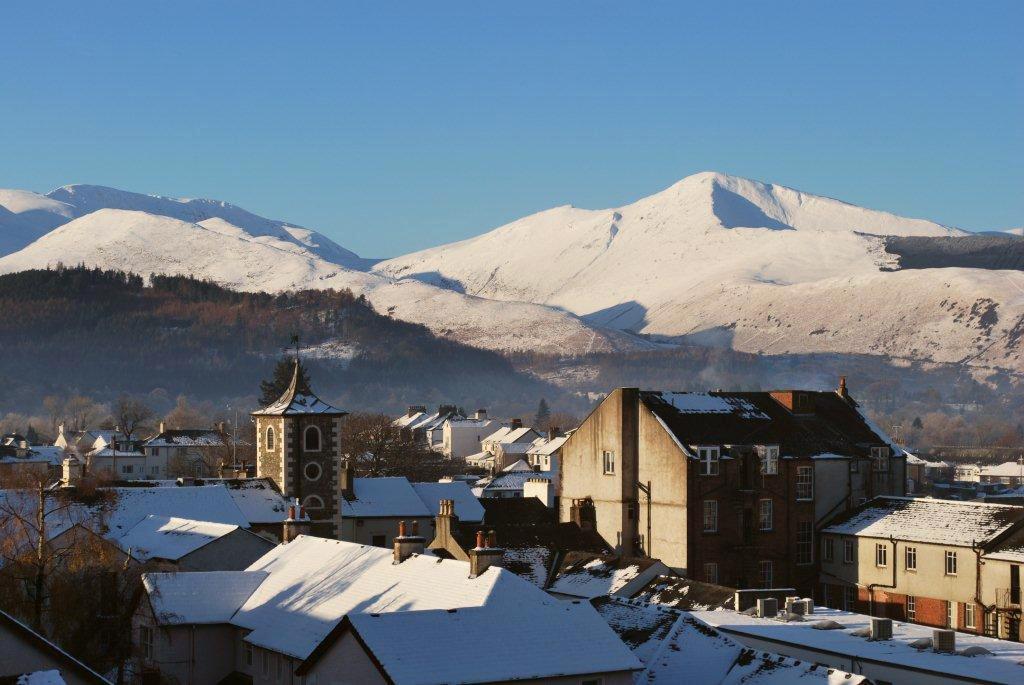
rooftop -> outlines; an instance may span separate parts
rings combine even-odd
[[[659,575],[642,588],[632,595],[631,599],[684,610],[704,610],[722,608],[733,608],[736,589],[677,576]]]
[[[548,589],[550,592],[589,599],[618,592],[654,564],[661,564],[658,560],[646,558],[634,558],[579,552],[570,552],[565,557]]]
[[[167,516],[149,515],[126,532],[118,541],[121,548],[131,553],[136,559],[161,559],[175,561],[240,528],[236,525],[191,520]]]
[[[289,386],[277,401],[266,407],[253,412],[254,415],[297,415],[318,414],[342,416],[348,413],[324,402],[313,393],[298,393],[299,364],[296,360],[291,381]]]

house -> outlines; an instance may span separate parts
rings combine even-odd
[[[502,427],[484,438],[481,442],[481,451],[466,458],[467,464],[480,468],[484,468],[493,473],[503,470],[512,463],[524,458],[532,447],[534,442],[542,437],[537,431],[529,427],[523,427],[520,419],[513,419],[511,425]]]
[[[312,520],[312,533],[335,538],[340,537],[339,496],[342,471],[346,468],[341,454],[341,421],[348,413],[324,402],[314,394],[300,393],[298,389],[299,364],[296,360],[290,385],[277,401],[252,413],[256,428],[256,449],[257,477],[270,479],[289,501],[297,498]]]
[[[876,618],[856,613],[810,605],[803,615],[783,612],[773,617],[759,617],[754,612],[716,611],[693,611],[689,614],[713,630],[751,649],[777,653],[806,664],[816,664],[836,670],[841,676],[833,682],[844,683],[841,674],[848,673],[866,678],[877,685],[961,685],[965,683],[1020,683],[1024,667],[1020,664],[1022,652],[1020,643],[952,631],[938,630],[896,620]]]
[[[0,683],[16,683],[20,685],[59,685],[63,683],[70,685],[110,685],[108,680],[12,616],[0,610]]]
[[[481,451],[482,440],[498,429],[500,425],[498,421],[488,417],[486,409],[479,409],[471,417],[451,416],[442,425],[442,435],[441,452],[449,458],[462,460]]]
[[[954,469],[954,480],[962,482],[980,482],[980,476],[981,466],[977,464],[957,464]]]
[[[390,547],[400,521],[416,522],[422,529],[422,534],[429,537],[433,535],[431,528],[440,509],[441,500],[453,501],[454,513],[463,525],[478,525],[483,521],[484,510],[466,483],[461,481],[445,483],[410,483],[405,477],[351,478],[349,469],[344,469],[341,490],[341,515],[339,527],[343,540],[379,547]]]
[[[550,475],[552,481],[555,497],[559,497],[560,489],[560,462],[562,445],[568,440],[568,435],[560,435],[558,429],[549,430],[546,438],[539,439],[533,443],[527,452],[526,461],[535,469]]]
[[[139,666],[179,683],[216,683],[227,677],[257,684],[333,682],[432,683],[450,679],[454,668],[463,676],[457,682],[518,681],[560,683],[600,682],[604,685],[627,685],[641,664],[586,604],[569,607],[513,574],[492,565],[502,552],[484,545],[474,549],[468,562],[422,555],[423,538],[400,534],[391,550],[304,535],[273,550],[244,571],[228,572],[146,574],[132,622],[141,656]],[[488,641],[487,650],[466,660],[442,646],[449,639],[452,645],[477,645],[482,636],[500,634],[502,639]],[[394,613],[409,614],[397,623],[374,620]]]
[[[1020,569],[1024,559],[1014,551],[1024,546],[1024,507],[924,498],[878,497],[839,518],[822,530],[820,602],[826,605],[938,627],[953,628],[972,633],[1007,636],[1020,640]],[[1016,587],[1015,603],[1010,589]]]
[[[795,586],[807,594],[817,585],[815,534],[820,525],[863,500],[879,494],[903,494],[905,481],[904,451],[865,417],[847,391],[844,379],[835,392],[792,391],[699,393],[647,391],[624,387],[611,392],[562,445],[560,520],[591,526],[621,555],[657,557],[680,574],[713,583],[741,587]]]
[[[85,454],[85,461],[88,471],[94,475],[104,475],[112,479],[124,481],[146,479],[146,455],[132,443],[122,443],[114,441],[96,447]]]
[[[494,476],[482,479],[475,484],[475,489],[481,499],[490,498],[520,498],[527,496],[526,491],[530,491],[530,496],[535,496],[542,500],[549,508],[554,506],[554,488],[552,482],[553,474],[549,472],[543,472],[537,471],[524,460],[519,460],[510,464]]]
[[[225,432],[223,423],[212,429],[168,429],[162,420],[158,427],[158,432],[142,441],[140,447],[146,458],[144,478],[157,479],[180,476],[209,477],[217,473],[221,462],[230,460],[230,453],[234,438]],[[242,444],[239,440],[236,445]]]
[[[425,406],[410,406],[406,414],[394,421],[393,425],[400,429],[401,436],[405,440],[439,452],[443,451],[444,424],[450,419],[464,419],[454,405],[440,405],[435,413],[427,413]]]
[[[239,570],[250,565],[274,547],[275,543],[236,524],[217,523],[208,521],[199,521],[164,515],[150,514],[116,540],[117,544],[138,561],[152,561],[170,565],[181,571],[206,571]]]
[[[978,474],[978,481],[982,483],[998,483],[1013,486],[1019,486],[1024,485],[1024,459],[1014,461],[1009,461],[996,465],[980,467]]]
[[[26,475],[32,475],[45,478],[58,476],[64,454],[63,449],[55,446],[37,445],[31,445],[25,437],[18,434],[9,434],[0,439],[0,483],[12,481]]]
[[[744,647],[741,643],[701,622],[688,612],[609,596],[601,596],[591,602],[601,616],[644,665],[644,670],[636,674],[634,683],[648,685],[676,685],[683,682],[704,685],[786,685],[793,683],[804,685],[859,685],[870,682],[863,676],[855,675],[843,670],[821,666],[817,663],[792,659],[768,652],[760,652]]]
[[[589,599],[606,595],[628,598],[636,594],[649,583],[660,576],[670,574],[671,570],[659,560],[647,558],[628,558],[611,555],[572,552],[565,556],[546,590],[553,595],[560,598]]]

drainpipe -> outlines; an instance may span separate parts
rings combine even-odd
[[[976,556],[976,586],[974,599],[976,604],[980,606],[983,610],[983,622],[981,633],[985,634],[985,624],[987,615],[990,610],[995,611],[997,620],[996,633],[998,638],[998,596],[995,603],[991,605],[986,605],[982,598],[982,567],[984,563],[981,558],[984,550],[972,541],[972,549]]]
[[[869,615],[873,616],[874,604],[874,592],[875,588],[884,588],[895,589],[897,580],[897,543],[894,537],[891,535],[889,539],[892,546],[892,585],[887,584],[875,583],[867,585],[869,593]],[[859,564],[859,556],[858,561]]]

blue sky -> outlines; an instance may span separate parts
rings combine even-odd
[[[1024,225],[1024,2],[882,2],[664,3],[520,2],[422,3],[317,2],[29,3],[5,7],[0,46],[0,186],[44,191],[68,183],[94,183],[153,193],[221,198],[265,215],[317,228],[365,256],[387,256],[467,237],[529,213],[564,203],[593,208],[618,205],[657,191],[692,172],[714,170],[775,182],[859,204],[975,229]]]

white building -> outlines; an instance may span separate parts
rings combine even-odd
[[[441,451],[446,457],[456,459],[464,459],[481,451],[481,444],[484,438],[490,435],[500,427],[499,421],[487,417],[486,409],[480,409],[471,417],[450,417],[443,423],[442,432]]]

